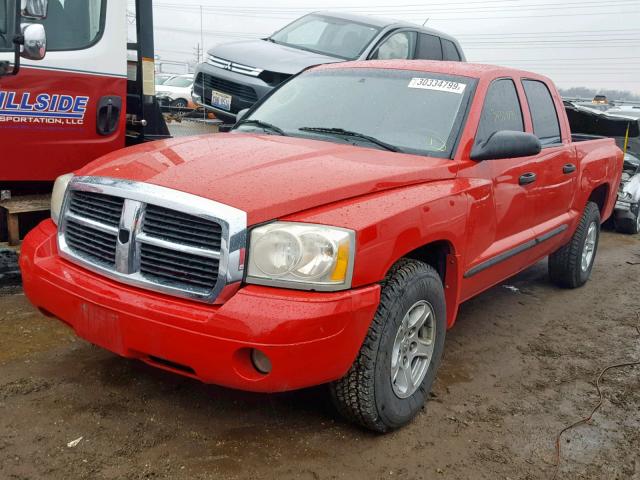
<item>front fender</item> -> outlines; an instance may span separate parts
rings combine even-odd
[[[446,242],[450,247],[450,254],[447,259],[447,273],[445,282],[449,323],[453,323],[459,299],[459,288],[461,277],[461,252],[465,246],[466,238],[465,234],[470,202],[468,192],[473,186],[473,180],[462,178],[416,185],[358,197],[288,216],[286,220],[307,222],[338,226],[356,230],[356,249],[353,282],[354,288],[382,281],[390,267],[402,257],[423,246],[435,242]]]

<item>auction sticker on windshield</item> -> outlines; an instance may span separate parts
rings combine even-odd
[[[434,90],[447,92],[459,94],[463,94],[466,88],[466,84],[453,81],[444,80],[427,78],[412,78],[408,86],[410,88]]]

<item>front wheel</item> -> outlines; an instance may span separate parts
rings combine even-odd
[[[438,274],[431,266],[415,260],[401,259],[390,271],[382,284],[381,301],[359,354],[346,376],[331,384],[331,396],[339,412],[348,419],[374,431],[384,432],[404,426],[420,411],[431,388],[442,356],[446,329],[446,313],[443,284]]]
[[[569,243],[564,246],[549,256],[549,275],[552,282],[564,288],[576,288],[584,285],[589,278],[593,267],[598,247],[600,231],[600,214],[598,206],[590,201],[585,208],[579,224]]]
[[[171,104],[172,107],[179,109],[183,109],[187,108],[188,104],[187,100],[183,99],[175,99]]]

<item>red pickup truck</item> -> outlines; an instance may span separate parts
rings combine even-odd
[[[26,295],[43,312],[70,325],[80,337],[123,356],[208,382],[251,391],[276,392],[329,383],[333,401],[346,417],[372,430],[385,431],[405,425],[420,409],[432,385],[443,351],[446,330],[454,325],[459,304],[548,256],[550,279],[561,287],[576,288],[588,281],[595,259],[601,223],[612,214],[624,156],[611,139],[571,135],[562,102],[551,80],[533,73],[493,66],[430,61],[381,61],[346,63],[313,68],[292,79],[243,116],[231,133],[161,141],[112,153],[55,182],[51,218],[28,234],[20,259]]]

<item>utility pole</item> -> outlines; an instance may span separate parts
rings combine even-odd
[[[200,38],[199,53],[201,47],[202,57],[201,59],[199,56],[199,63],[204,61],[204,40],[203,19],[203,8],[201,4],[200,7]]]

